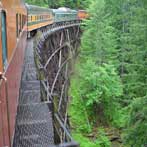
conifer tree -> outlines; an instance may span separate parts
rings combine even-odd
[[[146,103],[147,89],[147,67],[146,69],[147,61],[147,5],[147,1],[143,0],[119,0],[121,1],[113,0],[97,0],[99,1],[94,1],[89,10],[91,18],[87,21],[87,25],[83,36],[82,43],[82,54],[86,60],[90,57],[97,61],[97,66],[100,66],[106,63],[109,64],[111,63],[116,69],[117,67],[117,72],[121,78],[123,86],[123,95],[118,99],[121,107],[127,107],[130,112],[128,116],[127,124],[126,145],[132,145],[135,147],[139,147],[145,145],[146,135],[144,130],[147,130],[147,121],[145,116],[147,101]],[[138,139],[133,140],[135,139],[131,136],[137,136]]]

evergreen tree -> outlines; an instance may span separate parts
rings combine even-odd
[[[26,0],[26,4],[27,3],[40,6],[44,6],[48,7],[47,6],[51,8],[67,7],[75,9],[84,9],[88,7],[89,0]]]
[[[86,60],[90,57],[96,60],[97,66],[101,66],[105,64],[105,63],[109,64],[111,63],[117,70],[117,72],[121,78],[124,94],[118,99],[121,107],[126,107],[130,112],[127,122],[127,131],[126,144],[136,146],[134,147],[139,147],[145,144],[146,136],[144,130],[147,130],[147,121],[145,115],[146,111],[145,104],[146,106],[147,86],[147,67],[146,69],[147,61],[147,15],[146,11],[147,5],[147,1],[143,0],[119,0],[121,1],[113,0],[98,0],[94,1],[89,10],[91,18],[85,23],[87,24],[82,40],[82,49],[81,53]],[[133,140],[135,139],[131,136],[137,136],[138,139]],[[142,117],[138,117],[139,114]]]
[[[145,146],[147,142],[146,143],[147,139],[147,115],[146,117],[147,111],[147,96],[145,97],[137,98],[133,100],[132,105],[131,103],[130,116],[128,122],[128,126],[126,132],[125,138],[124,138],[126,145],[129,145],[135,147],[143,147]]]

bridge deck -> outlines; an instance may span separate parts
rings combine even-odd
[[[33,44],[33,40],[28,40],[25,57],[24,65],[24,69],[22,75],[22,80],[20,92],[19,103],[17,111],[16,123],[14,139],[13,143],[13,147],[48,147],[53,145],[54,143],[53,128],[52,119],[52,115],[50,111],[49,113],[49,109],[47,103],[41,102],[40,95],[40,82],[37,78],[37,73],[34,60]]]

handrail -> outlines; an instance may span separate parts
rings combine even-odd
[[[7,114],[8,126],[8,134],[9,140],[9,144],[11,147],[11,138],[10,125],[10,113],[9,106],[8,93],[8,86],[7,79],[1,71],[0,73],[0,80],[4,80],[5,84],[5,88],[6,98],[6,102],[7,108],[6,106],[7,110]]]

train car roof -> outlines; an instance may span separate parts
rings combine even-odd
[[[53,11],[51,9],[43,7],[33,5],[25,4],[28,11],[28,12],[33,14],[40,13],[38,14],[49,12],[51,13]]]
[[[58,10],[65,11],[70,11],[72,9],[65,7],[59,7]]]
[[[57,9],[53,9],[51,10],[55,13],[77,13],[77,11],[75,10],[73,10],[69,8],[62,7]]]

